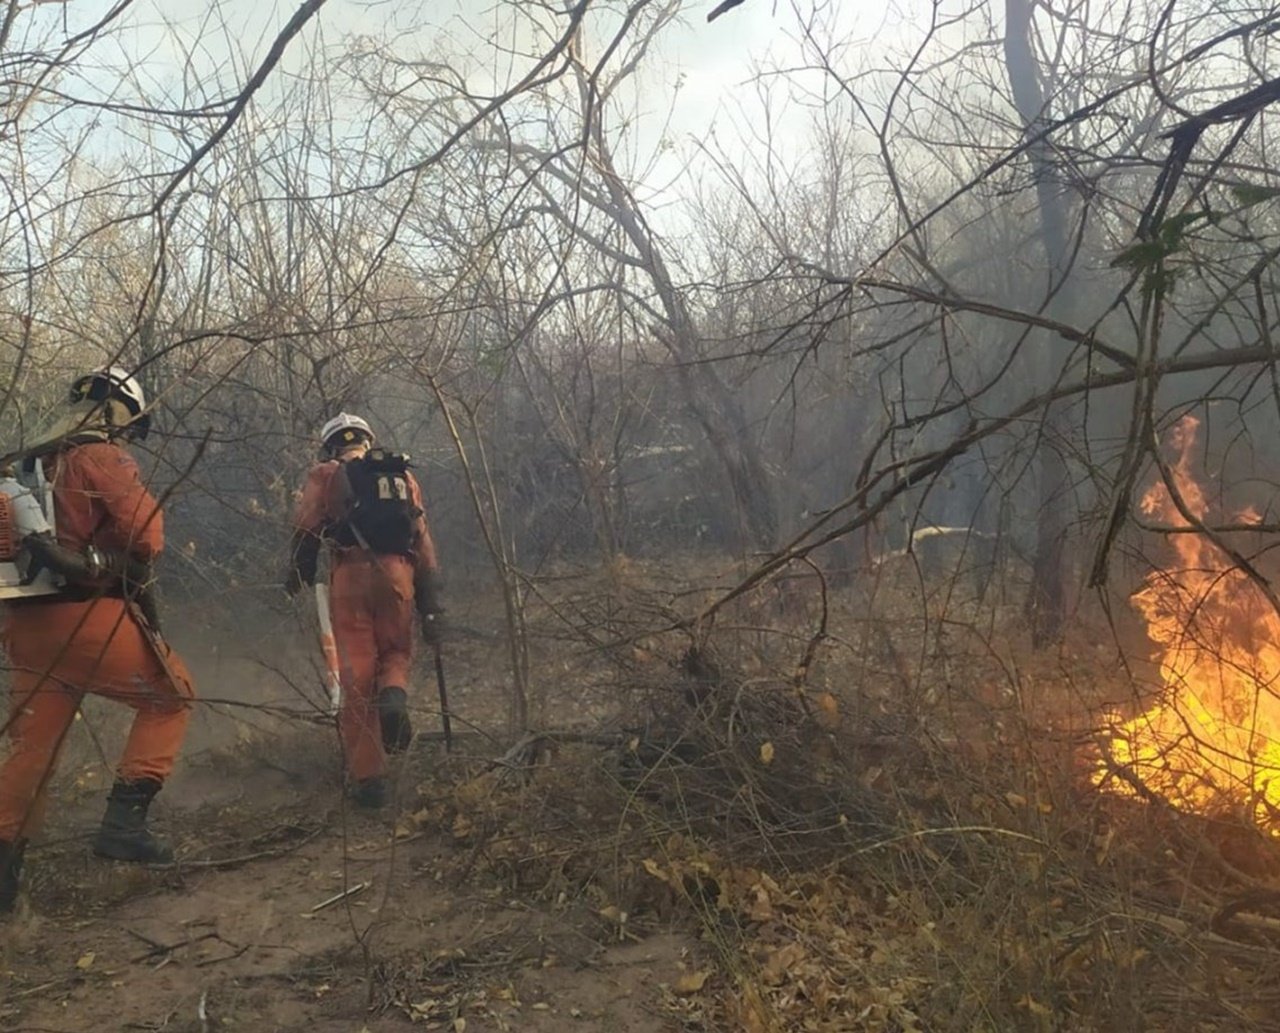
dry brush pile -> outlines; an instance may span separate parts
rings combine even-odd
[[[561,674],[558,699],[622,701],[615,725],[529,736],[498,761],[476,761],[463,778],[423,782],[420,805],[400,830],[443,829],[466,849],[454,876],[496,875],[512,892],[579,909],[600,941],[638,939],[672,922],[698,932],[704,950],[667,989],[666,1012],[679,1029],[768,1031],[1090,1029],[1206,1030],[1271,1028],[1278,1000],[1273,975],[1280,952],[1280,895],[1268,890],[1280,868],[1275,842],[1242,818],[1201,816],[1097,791],[1095,725],[1102,709],[1127,693],[1114,644],[1099,646],[1096,627],[1047,657],[1023,648],[1012,607],[920,598],[911,584],[879,586],[872,620],[866,595],[765,589],[720,612],[714,628],[653,631],[656,615],[672,616],[714,585],[693,589],[669,569],[632,566],[602,582],[577,584],[531,612],[531,627],[543,634],[591,614],[591,633],[574,678]]]

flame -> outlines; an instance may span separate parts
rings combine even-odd
[[[1258,823],[1275,826],[1280,810],[1280,615],[1260,587],[1204,534],[1185,532],[1167,535],[1178,559],[1173,568],[1153,571],[1132,598],[1156,647],[1162,687],[1155,705],[1129,720],[1113,713],[1095,782],[1113,792],[1156,794],[1181,809],[1200,811],[1244,806]],[[1174,429],[1169,442],[1178,451],[1171,478],[1182,509],[1162,478],[1141,499],[1141,512],[1169,527],[1191,527],[1185,513],[1201,521],[1210,510],[1204,491],[1191,470],[1199,420],[1186,416]],[[1257,511],[1247,510],[1235,518],[1242,522],[1258,522]]]

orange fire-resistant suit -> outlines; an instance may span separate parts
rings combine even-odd
[[[413,507],[416,511],[413,555],[373,554],[358,546],[342,547],[330,542],[330,614],[338,653],[343,693],[338,723],[348,777],[357,782],[385,774],[386,760],[375,703],[379,691],[391,687],[408,690],[414,647],[415,581],[418,574],[438,571],[437,553],[424,515],[421,489],[411,473],[406,473]],[[345,505],[335,476],[339,471],[341,460],[328,460],[311,468],[293,517],[294,534],[321,537],[345,518]]]
[[[150,640],[122,598],[105,595],[82,599],[53,596],[15,602],[8,605],[3,636],[12,670],[7,730],[12,749],[0,772],[0,840],[14,841],[30,835],[39,824],[46,785],[54,770],[60,749],[85,692],[105,696],[130,706],[137,712],[116,774],[120,780],[165,779],[171,772],[188,724],[194,685],[181,658],[161,642]],[[92,544],[105,553],[124,553],[148,563],[163,549],[163,520],[160,508],[142,482],[138,466],[125,449],[112,441],[77,444],[44,461],[52,485],[58,542],[79,553]]]

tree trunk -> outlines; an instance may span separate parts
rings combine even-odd
[[[1057,448],[1057,440],[1068,430],[1061,406],[1047,408],[1037,447],[1037,530],[1032,582],[1024,609],[1037,648],[1058,639],[1066,618],[1065,543],[1070,486],[1068,468]],[[1053,177],[1054,165],[1048,146],[1043,142],[1033,145],[1028,151],[1035,176],[1041,239],[1048,265],[1048,289],[1058,288],[1048,304],[1048,314],[1055,319],[1069,319],[1073,307],[1066,206]],[[1045,98],[1040,81],[1041,72],[1031,44],[1033,0],[1005,0],[1006,28],[1004,51],[1013,100],[1030,133],[1045,117]],[[1052,340],[1047,333],[1038,333],[1039,357],[1036,365],[1039,388],[1047,387],[1053,375]]]
[[[766,466],[741,404],[717,372],[699,351],[696,327],[661,255],[631,196],[615,172],[601,136],[596,136],[596,153],[615,208],[615,217],[639,254],[659,296],[668,325],[668,335],[664,342],[674,361],[686,406],[702,429],[725,474],[735,506],[740,545],[768,551],[776,545],[778,526],[776,506]]]
[[[696,325],[632,192],[619,175],[604,133],[600,99],[596,97],[582,62],[576,68],[591,156],[606,188],[610,214],[626,236],[657,293],[667,325],[663,341],[674,362],[686,406],[701,427],[724,473],[733,499],[740,546],[768,551],[777,544],[778,528],[776,505],[768,471],[739,399],[701,352]]]

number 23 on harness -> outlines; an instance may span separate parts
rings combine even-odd
[[[408,473],[409,456],[374,448],[364,456],[344,462],[342,468],[347,506],[346,517],[335,529],[336,540],[343,545],[365,545],[377,554],[407,554],[413,551],[417,520],[422,512],[414,504]]]

